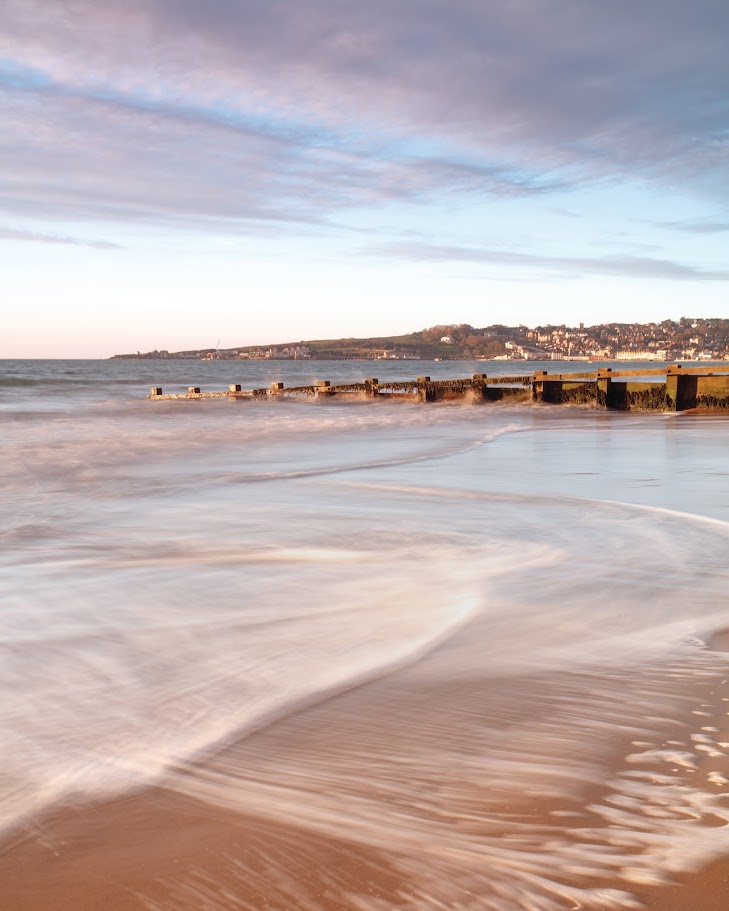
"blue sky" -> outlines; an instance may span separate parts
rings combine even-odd
[[[104,357],[122,351],[241,345],[312,338],[399,333],[447,322],[543,324],[664,319],[685,315],[728,316],[729,250],[729,7],[725,0],[613,0],[438,0],[266,0],[3,0],[0,11],[0,357]]]

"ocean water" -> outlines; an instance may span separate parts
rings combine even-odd
[[[388,853],[400,876],[420,884],[398,907],[428,908],[635,908],[636,890],[729,854],[727,653],[707,647],[729,623],[729,417],[616,414],[576,407],[348,402],[148,402],[144,397],[153,383],[169,391],[298,382],[401,378],[519,372],[513,364],[306,362],[0,361],[0,744],[0,831],[10,833],[53,806],[102,798],[158,781],[215,805],[305,827],[312,833]],[[237,908],[203,875],[173,884],[168,903],[150,899],[139,907],[176,910]],[[302,726],[303,753],[247,745],[250,732],[274,732],[284,724]],[[334,694],[343,694],[335,728],[306,728]],[[372,911],[393,907],[386,897],[348,896],[349,907]],[[279,907],[309,907],[290,896]]]

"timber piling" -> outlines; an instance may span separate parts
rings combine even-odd
[[[410,381],[382,381],[372,377],[360,382],[333,384],[328,380],[318,380],[315,384],[287,387],[281,382],[275,382],[267,389],[242,389],[241,384],[231,383],[226,391],[202,392],[199,386],[190,386],[187,393],[164,394],[161,386],[152,386],[148,400],[197,400],[215,398],[262,400],[309,397],[319,400],[356,398],[425,403],[463,400],[492,402],[505,401],[516,403],[530,401],[547,404],[577,404],[622,411],[676,411],[729,413],[729,364],[710,367],[685,367],[679,364],[659,368],[625,369],[601,368],[593,372],[551,374],[543,370],[524,375],[494,376],[478,373],[469,378],[434,380],[429,376],[420,376]]]

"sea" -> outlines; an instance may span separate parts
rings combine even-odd
[[[155,785],[267,825],[296,826],[301,852],[321,838],[381,860],[395,886],[373,890],[319,869],[333,906],[364,911],[451,909],[497,911],[643,907],[648,893],[729,856],[729,654],[722,645],[729,620],[729,415],[611,413],[582,406],[322,400],[147,401],[150,385],[171,392],[314,382],[410,379],[425,372],[435,379],[579,368],[561,363],[359,361],[5,360],[0,369],[0,838],[32,837],[44,814],[114,799]],[[164,895],[137,890],[139,907],[159,911],[231,911],[256,877],[267,879],[272,909],[321,908],[281,856],[267,873],[232,859],[226,877],[189,869],[167,883]]]

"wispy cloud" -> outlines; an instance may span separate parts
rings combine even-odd
[[[309,224],[322,225],[334,211],[397,201],[423,201],[436,194],[518,196],[552,193],[563,186],[556,176],[519,167],[480,163],[401,148],[389,137],[351,135],[322,126],[241,114],[221,106],[208,109],[185,102],[77,89],[49,83],[0,88],[0,104],[23,129],[9,130],[0,151],[0,205],[15,214],[73,219],[105,219],[229,230],[235,223],[239,230],[253,229],[256,222],[277,223],[284,229]]]
[[[711,219],[698,219],[679,221],[650,222],[657,227],[666,228],[694,234],[713,234],[729,232],[729,220]]]
[[[0,240],[23,241],[42,243],[81,246],[104,250],[110,250],[123,249],[119,244],[101,240],[92,240],[51,233],[39,232],[0,226]]]
[[[504,267],[546,270],[550,272],[577,277],[589,275],[620,277],[693,281],[729,281],[729,269],[714,269],[668,260],[631,255],[615,255],[600,257],[575,256],[571,257],[549,256],[490,248],[452,246],[410,242],[392,242],[369,247],[363,251],[366,255],[419,262],[442,263],[447,262],[478,263]]]
[[[159,223],[251,222],[317,223],[339,209],[429,199],[434,194],[499,196],[549,193],[595,179],[648,179],[709,194],[728,192],[729,55],[725,54],[729,12],[725,0],[644,0],[638,5],[590,0],[515,0],[503,4],[458,0],[443,5],[413,0],[309,0],[209,0],[205,4],[175,0],[127,0],[119,4],[92,0],[6,0],[0,7],[0,102],[4,113],[0,148],[0,204],[7,210],[58,217],[112,218]],[[407,150],[409,142],[440,150],[419,154]]]

